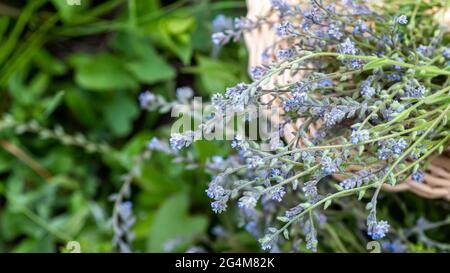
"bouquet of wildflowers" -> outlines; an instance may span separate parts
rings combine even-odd
[[[243,34],[268,24],[281,41],[266,49],[262,58],[277,56],[270,64],[251,68],[252,82],[239,84],[213,96],[211,103],[213,111],[192,130],[172,134],[170,141],[172,150],[153,141],[152,148],[172,152],[187,147],[202,136],[234,127],[232,114],[241,117],[245,123],[264,120],[268,116],[273,130],[249,138],[244,130],[234,134],[231,145],[237,152],[226,159],[215,157],[209,168],[215,175],[206,191],[211,200],[213,212],[222,213],[235,201],[241,210],[241,219],[248,231],[258,236],[262,249],[267,250],[278,246],[287,240],[306,241],[307,248],[314,251],[318,245],[316,228],[321,219],[320,211],[327,209],[344,196],[353,196],[366,203],[367,217],[365,230],[372,240],[382,239],[389,232],[390,223],[377,217],[377,201],[383,186],[400,184],[410,177],[419,184],[423,181],[424,171],[432,158],[446,150],[450,139],[450,48],[448,44],[450,37],[433,16],[438,9],[448,7],[448,3],[441,1],[385,1],[383,8],[373,8],[365,1],[350,0],[334,1],[318,0],[304,1],[299,5],[290,5],[281,0],[271,0],[272,10],[277,13],[277,21],[271,21],[274,17],[262,17],[255,20],[237,18],[231,28],[214,34],[212,38],[215,45],[223,45],[230,41],[238,41]],[[272,80],[284,72],[301,79],[281,84]],[[285,124],[300,124],[294,132],[284,132]],[[145,105],[159,105],[158,99],[153,97]],[[273,122],[273,112],[280,115],[278,122]],[[265,111],[248,111],[261,108]]]

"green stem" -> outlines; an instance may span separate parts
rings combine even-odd
[[[277,187],[279,187],[294,181],[295,180],[312,172],[318,168],[319,166],[318,164],[303,172],[297,174],[275,185],[267,188],[261,193],[264,194]]]
[[[423,71],[428,72],[432,72],[438,75],[450,75],[450,71],[443,70],[435,67],[423,66],[419,66],[385,58],[381,58],[373,56],[352,55],[348,54],[344,54],[332,52],[321,52],[317,53],[313,53],[291,61],[286,62],[272,72],[267,74],[264,78],[260,80],[255,82],[259,84],[261,82],[268,77],[270,77],[279,72],[290,67],[292,65],[305,60],[316,57],[323,57],[327,56],[332,57],[338,57],[346,59],[359,59],[369,61],[375,61],[384,60],[383,65],[395,65],[407,68],[417,69]]]
[[[278,235],[285,229],[305,215],[307,213],[315,208],[324,204],[329,200],[331,200],[345,196],[350,195],[361,190],[363,190],[374,187],[378,183],[374,183],[356,188],[345,190],[335,193],[324,198],[312,205],[308,207],[303,211],[294,217],[281,228],[271,236],[276,236]]]
[[[387,139],[405,134],[414,131],[416,131],[428,125],[428,123],[426,123],[419,126],[396,133],[377,138],[367,141],[356,144],[349,143],[336,145],[318,146],[308,147],[296,149],[273,155],[263,158],[264,159],[270,159],[279,157],[296,153],[306,151],[324,150],[342,148],[349,147],[353,147],[362,145],[369,144],[382,140]]]
[[[419,145],[424,138],[428,135],[431,130],[433,130],[436,125],[445,117],[447,113],[450,109],[450,105],[448,105],[444,111],[441,114],[426,131],[422,134],[420,138],[414,142],[414,144],[409,147],[392,165],[388,171],[383,177],[379,183],[379,185],[373,197],[374,206],[375,206],[377,197],[380,191],[382,186],[389,176],[390,174],[403,159],[405,157],[418,145]]]
[[[440,145],[444,144],[445,143],[450,139],[450,135],[447,135],[446,137],[439,142],[435,146],[422,156],[418,159],[412,163],[402,170],[396,173],[395,176],[398,176],[412,168],[416,165],[418,164],[433,153],[434,151],[440,147]]]

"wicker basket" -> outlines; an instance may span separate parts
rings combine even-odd
[[[434,199],[442,198],[450,201],[450,149],[434,159],[426,171],[425,179],[423,183],[419,183],[415,182],[410,179],[395,186],[383,185],[384,190],[392,192],[409,191],[425,198]],[[265,49],[274,44],[283,44],[277,43],[278,39],[274,33],[271,26],[265,24],[258,29],[246,34],[245,38],[249,54],[249,67],[259,66],[263,64],[263,58],[261,57]],[[247,0],[248,18],[253,20],[263,16],[271,19],[275,22],[277,18],[275,14],[271,11],[270,1],[264,0]],[[292,78],[288,70],[285,73],[273,78],[267,87],[270,88],[274,82],[281,84],[285,84],[299,80],[302,75],[296,75]],[[293,138],[293,134],[301,123],[299,120],[296,124],[287,124],[284,129],[284,137],[288,142]],[[444,24],[450,28],[450,9],[448,9],[440,19]],[[291,4],[300,3],[302,0],[285,0]],[[342,180],[342,176],[337,175],[335,179]],[[267,101],[271,97],[263,97],[262,99]],[[316,129],[312,127],[310,130],[311,134]]]

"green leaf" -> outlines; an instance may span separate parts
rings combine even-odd
[[[289,240],[289,232],[286,228],[283,232],[283,235],[286,240]]]
[[[142,190],[142,202],[150,206],[155,206],[165,201],[167,197],[177,192],[184,191],[188,192],[191,185],[184,182],[193,178],[186,175],[186,170],[183,164],[172,164],[173,158],[167,155],[154,153],[149,163],[142,166],[140,174],[136,178],[136,183]],[[205,186],[202,182],[200,185]]]
[[[155,23],[153,22],[145,27],[149,35],[153,36],[155,42],[174,53],[185,65],[189,63],[191,59],[193,50],[191,40],[191,35],[196,26],[195,18],[186,14],[173,14],[170,16],[165,16]]]
[[[411,112],[412,111],[408,109],[406,110],[405,110],[399,113],[393,113],[392,116],[394,117],[391,121],[392,123],[397,122],[399,122],[409,117],[409,115]]]
[[[345,189],[343,187],[336,183],[337,184],[333,184],[333,185],[338,191],[342,191]]]
[[[239,82],[238,73],[239,75],[239,67],[234,64],[224,62],[214,59],[198,55],[197,60],[199,66],[186,68],[182,72],[197,74],[200,78],[203,87],[207,92],[211,93],[215,93],[219,91],[224,90],[228,87],[234,85]]]
[[[391,172],[388,177],[389,184],[393,186],[395,186],[395,185],[397,181],[397,180],[394,174]]]
[[[30,92],[37,97],[39,95],[45,92],[47,89],[51,80],[50,76],[47,74],[42,72],[34,75],[29,84],[28,88],[29,92]]]
[[[124,145],[120,152],[121,161],[123,161],[124,166],[126,166],[131,169],[132,168],[134,164],[132,159],[140,153],[141,153],[144,148],[145,150],[146,145],[148,142],[152,137],[152,135],[148,132],[144,131],[137,134]]]
[[[290,219],[286,217],[282,216],[278,216],[277,219],[282,222],[286,222],[285,223],[289,222]]]
[[[66,104],[76,119],[85,125],[94,126],[97,122],[96,112],[94,107],[93,102],[89,95],[84,92],[76,89],[72,86],[64,86],[64,88],[67,92],[64,98]]]
[[[191,36],[191,41],[194,51],[206,52],[210,52],[212,47],[211,34],[210,23],[206,23],[211,20],[209,13],[204,11],[208,11],[213,3],[206,1],[196,3],[197,7],[199,7],[189,12],[195,17],[196,22],[198,22],[194,31]]]
[[[362,190],[358,192],[358,200],[362,200],[362,199],[364,196],[366,192],[366,190]]]
[[[106,123],[111,130],[114,135],[119,136],[123,136],[127,134],[131,129],[133,119],[138,115],[139,111],[136,102],[128,96],[123,95],[119,93],[114,96],[109,100],[108,100],[102,105]]]
[[[441,75],[448,74],[450,71],[441,69],[439,67],[435,66],[423,66],[425,67],[420,67],[415,71],[416,73],[414,74],[418,77],[430,78]]]
[[[126,89],[135,89],[138,87],[138,83],[131,73],[126,68],[123,64],[123,60],[111,54],[102,53],[92,56],[78,56],[72,63],[75,67],[75,81],[81,86],[89,90],[96,91],[106,91]]]
[[[166,29],[167,31],[168,29],[169,33],[174,35],[181,34],[191,31],[195,25],[195,18],[191,17],[184,18],[182,17],[175,17],[171,18],[168,18],[170,19],[164,21]]]
[[[41,70],[42,70],[53,75],[61,75],[67,72],[67,66],[60,60],[51,55],[47,50],[41,49],[33,56],[33,60]]]
[[[359,145],[358,148],[358,155],[361,156],[362,156],[365,150],[365,149],[364,145]]]
[[[46,107],[45,111],[43,115],[45,117],[47,117],[58,107],[62,100],[65,94],[65,91],[59,91],[58,93],[53,96],[50,100],[46,102]]]
[[[159,0],[147,0],[145,1],[135,1],[136,3],[136,9],[138,16],[152,15],[158,11],[160,7]]]
[[[126,63],[127,68],[130,70],[137,79],[144,83],[151,84],[161,81],[169,80],[175,77],[176,71],[166,62],[164,58],[160,57],[154,49],[148,45],[144,46],[146,47],[145,53],[134,60],[130,62]]]
[[[442,145],[440,145],[438,149],[438,154],[442,154],[444,150],[444,146]]]
[[[198,158],[199,162],[204,163],[208,162],[211,158],[212,156],[217,155],[225,155],[225,154],[228,149],[224,147],[223,146],[219,141],[214,141],[198,140],[200,141],[195,141],[193,144],[197,158]]]
[[[128,70],[140,81],[144,83],[151,84],[158,82],[173,79],[177,72],[166,61],[151,45],[148,38],[128,32],[120,32],[117,36],[112,46],[123,55],[126,56],[127,61],[123,61]]]
[[[370,70],[381,67],[389,62],[389,60],[384,58],[380,59],[379,59],[371,61],[368,63],[364,65],[363,70]]]
[[[208,223],[206,216],[190,216],[188,213],[189,198],[187,194],[183,193],[179,193],[172,196],[165,201],[158,210],[155,215],[150,231],[147,249],[150,252],[164,252],[164,244],[172,240],[177,239],[181,241],[183,246],[189,245],[192,241],[194,236],[205,233]]]
[[[431,96],[424,99],[424,103],[431,105],[435,104],[439,102],[448,103],[450,103],[450,97],[446,94],[442,94],[444,95],[436,96]]]

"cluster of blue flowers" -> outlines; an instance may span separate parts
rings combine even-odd
[[[134,216],[132,211],[133,205],[131,201],[126,201],[118,204],[117,211],[118,217],[117,221],[120,221],[114,227],[114,231],[113,244],[117,246],[121,253],[127,253],[131,252],[131,243],[134,239],[135,235],[131,230],[136,220]]]
[[[401,25],[405,25],[408,24],[408,20],[407,16],[403,15],[400,15],[396,20],[397,23]]]
[[[421,98],[425,95],[427,91],[425,87],[424,86],[417,83],[416,81],[410,80],[405,85],[405,93],[407,97]]]
[[[208,197],[215,200],[211,204],[212,210],[216,213],[220,213],[226,210],[230,192],[229,190],[223,188],[221,184],[222,184],[223,176],[219,175],[218,174],[213,180],[206,191]]]
[[[386,160],[392,158],[393,156],[397,156],[401,155],[404,150],[408,147],[408,143],[402,138],[398,139],[400,140],[389,139],[380,143],[381,145],[380,149],[378,151],[378,158],[381,160]]]
[[[377,240],[382,238],[385,237],[385,236],[389,230],[390,226],[387,221],[382,220],[380,221],[372,223],[374,224],[369,225],[368,231],[368,235],[372,237],[372,239]]]
[[[187,132],[182,134],[178,133],[173,133],[170,138],[170,144],[173,149],[179,150],[186,147],[189,147],[192,143],[194,139],[194,132],[190,131]]]
[[[376,178],[375,174],[371,173],[370,171],[366,170],[362,169],[364,170],[358,171],[355,175],[340,182],[340,186],[347,190],[358,187],[360,187],[365,184],[367,184],[371,181],[372,181]]]
[[[325,175],[329,175],[338,172],[338,164],[339,160],[334,160],[327,156],[323,157],[322,156],[321,162],[322,170]]]
[[[367,80],[362,81],[361,85],[360,90],[361,95],[367,98],[371,98],[376,94],[376,90],[372,85],[372,84],[374,80],[374,76],[372,75],[365,79]]]
[[[411,177],[413,181],[420,183],[422,183],[423,182],[425,178],[425,174],[424,172],[419,170],[419,171],[414,172]]]
[[[210,99],[215,111],[208,123],[199,127],[211,126],[213,120],[222,118],[226,109],[240,114],[249,106],[283,106],[284,115],[277,134],[287,137],[270,151],[262,149],[262,140],[247,140],[245,135],[237,134],[230,144],[236,151],[227,158],[215,156],[207,166],[215,175],[206,192],[212,200],[211,207],[215,213],[227,212],[230,201],[236,198],[241,222],[247,231],[259,239],[262,249],[273,251],[292,238],[298,238],[291,246],[297,250],[300,243],[305,241],[307,249],[314,251],[319,247],[320,227],[320,208],[329,209],[335,200],[353,194],[364,200],[373,188],[372,198],[367,206],[366,232],[371,239],[378,240],[387,236],[390,226],[387,220],[376,220],[377,200],[383,184],[387,181],[393,185],[406,181],[409,177],[422,184],[425,172],[418,170],[424,150],[438,151],[437,144],[448,140],[448,124],[444,123],[442,111],[447,109],[445,94],[445,81],[436,76],[449,74],[442,68],[450,60],[450,48],[441,45],[443,35],[435,35],[431,41],[426,37],[411,37],[407,27],[413,21],[418,29],[428,29],[428,33],[437,33],[438,27],[418,22],[411,13],[401,14],[390,12],[379,14],[369,8],[365,1],[352,0],[332,1],[310,1],[310,5],[290,5],[282,0],[271,0],[272,12],[277,13],[278,22],[269,21],[267,15],[256,19],[238,18],[233,21],[219,16],[214,22],[213,42],[219,46],[233,40],[238,41],[242,34],[268,24],[283,42],[269,47],[261,58],[276,56],[276,60],[250,69],[252,83],[241,83]],[[154,139],[149,144],[150,149],[168,152],[188,147],[195,139],[197,131],[171,134],[170,148]],[[269,88],[265,83],[287,70],[293,75],[301,75],[302,80],[276,84]],[[139,99],[142,107],[147,108],[159,100],[146,92]],[[186,102],[192,97],[193,91],[181,88],[177,93],[177,102]],[[436,108],[428,105],[437,102]],[[286,130],[294,127],[294,132]],[[335,178],[341,179],[337,184]]]
[[[354,129],[351,134],[350,138],[352,139],[350,141],[352,144],[356,144],[367,141],[370,139],[370,133],[367,129],[359,130]]]
[[[142,92],[139,96],[139,103],[141,108],[145,109],[150,107],[152,103],[156,101],[156,96],[152,93],[149,91],[144,91],[146,92]]]

